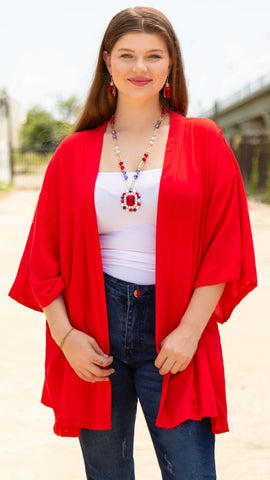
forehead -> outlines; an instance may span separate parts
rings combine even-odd
[[[155,50],[162,50],[168,53],[168,49],[165,41],[161,35],[153,33],[135,32],[131,32],[133,33],[128,33],[119,38],[112,49],[116,51],[123,49],[130,49],[135,51],[139,51],[144,50],[142,51]]]

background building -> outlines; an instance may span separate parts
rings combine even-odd
[[[5,90],[0,90],[0,183],[9,184],[12,180],[11,153],[13,150],[19,147],[19,130],[21,125],[20,114],[20,107],[17,101],[16,101],[7,94]]]

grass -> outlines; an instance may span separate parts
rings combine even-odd
[[[11,183],[8,183],[0,181],[0,196],[3,193],[9,192],[13,187]]]

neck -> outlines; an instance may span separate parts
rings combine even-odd
[[[115,115],[116,122],[118,131],[132,128],[133,132],[135,130],[140,131],[153,126],[159,118],[161,113],[161,107],[159,101],[153,101],[146,103],[136,104],[132,104],[128,103],[124,100],[118,99]]]

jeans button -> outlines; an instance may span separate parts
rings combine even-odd
[[[135,298],[139,298],[141,295],[141,291],[136,289],[134,292],[134,296]]]

